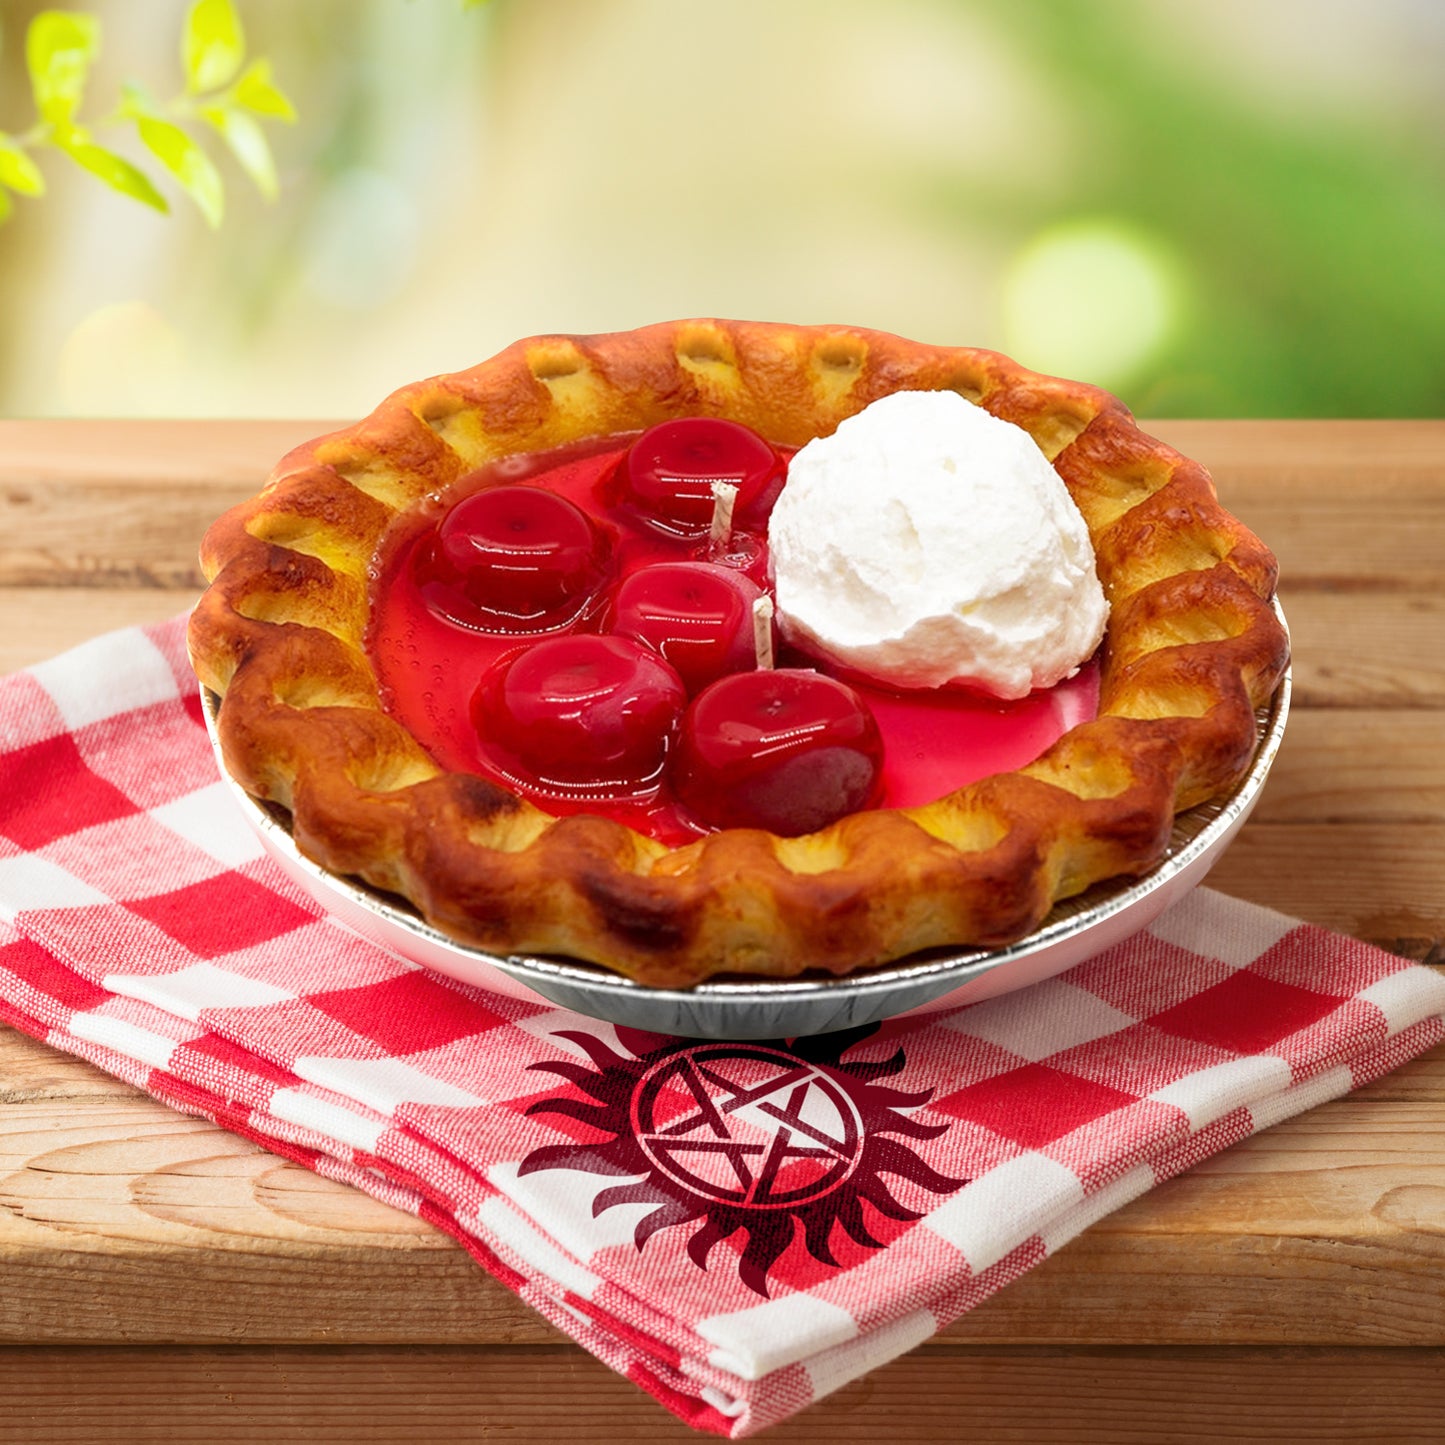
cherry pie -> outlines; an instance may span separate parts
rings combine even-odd
[[[358,425],[295,450],[280,462],[262,492],[211,527],[201,556],[210,584],[190,624],[191,653],[200,682],[222,698],[217,725],[228,770],[252,795],[290,810],[297,846],[326,867],[404,896],[436,927],[471,946],[590,959],[653,986],[684,986],[716,974],[842,973],[940,945],[1002,945],[1030,931],[1057,901],[1111,876],[1142,874],[1162,858],[1175,813],[1226,791],[1246,770],[1256,745],[1256,714],[1285,671],[1288,640],[1270,605],[1277,570],[1271,553],[1218,503],[1206,470],[1145,435],[1107,392],[1031,373],[991,351],[926,346],[874,331],[700,320],[598,337],[533,337],[468,371],[404,387]],[[1096,662],[1048,696],[1005,707],[955,695],[899,696],[782,647],[773,670],[755,667],[754,643],[776,641],[767,622],[766,519],[792,452],[885,394],[949,389],[1026,430],[1058,472],[1087,524],[1110,615]],[[1006,724],[1015,758],[983,748],[969,771],[973,741]],[[723,491],[732,517],[716,526]]]

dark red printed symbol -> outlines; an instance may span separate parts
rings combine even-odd
[[[592,1201],[594,1217],[614,1205],[648,1203],[658,1206],[640,1221],[633,1236],[639,1252],[654,1233],[672,1225],[701,1224],[686,1241],[689,1258],[704,1270],[713,1247],[742,1229],[739,1276],[756,1293],[768,1295],[768,1272],[792,1243],[797,1225],[814,1260],[835,1267],[835,1225],[858,1247],[880,1249],[864,1205],[886,1220],[912,1222],[924,1212],[897,1199],[881,1176],[889,1175],[937,1195],[968,1182],[936,1172],[902,1141],[935,1139],[951,1125],[927,1124],[910,1116],[934,1091],[906,1092],[873,1082],[900,1072],[906,1062],[901,1048],[881,1059],[845,1060],[843,1056],[875,1031],[875,1027],[808,1039],[738,1044],[661,1041],[656,1036],[618,1028],[626,1056],[591,1034],[571,1030],[557,1035],[581,1046],[596,1067],[574,1062],[533,1065],[567,1079],[573,1089],[531,1105],[528,1113],[567,1116],[608,1136],[598,1143],[569,1142],[537,1148],[523,1162],[520,1173],[559,1168],[630,1178],[628,1182],[601,1189]]]
[[[837,1188],[851,1175],[861,1152],[865,1130],[849,1095],[818,1068],[772,1048],[714,1044],[686,1049],[652,1067],[632,1094],[632,1123],[636,1139],[653,1166],[689,1192],[756,1209],[781,1208],[807,1203]]]

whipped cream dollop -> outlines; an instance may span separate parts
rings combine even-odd
[[[964,683],[1009,700],[1070,677],[1091,656],[1103,635],[1108,613],[1085,523],[1059,476],[1027,433],[950,391],[891,393],[840,424],[833,435],[811,441],[794,456],[768,528],[779,623],[783,636],[803,649],[889,685],[914,689]]]

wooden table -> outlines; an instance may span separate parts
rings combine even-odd
[[[292,1439],[682,1440],[693,1437],[642,1394],[574,1348],[429,1227],[155,1103],[80,1062],[0,1029],[0,1440],[42,1441]],[[767,1437],[781,1440],[1143,1441],[1441,1439],[1445,1388],[1445,1049],[1357,1093],[1257,1136],[1114,1214],[933,1342],[842,1391]],[[1214,469],[1223,499],[1280,553],[1296,650],[1296,708],[1282,754],[1254,818],[1212,876],[1212,885],[1440,966],[1445,925],[1445,423],[1157,423],[1155,430]],[[188,605],[200,583],[191,558],[207,521],[254,490],[271,460],[325,423],[0,422],[0,672],[20,667],[113,626],[167,618]]]

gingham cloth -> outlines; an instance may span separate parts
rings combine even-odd
[[[1201,890],[1140,935],[1046,983],[948,1014],[819,1039],[708,1045],[615,1029],[547,1006],[463,987],[415,968],[331,919],[268,861],[214,769],[178,622],[109,635],[0,683],[0,1018],[190,1112],[434,1223],[562,1330],[696,1428],[739,1437],[764,1428],[927,1338],[1124,1202],[1255,1131],[1376,1077],[1445,1038],[1445,980],[1396,956]]]

